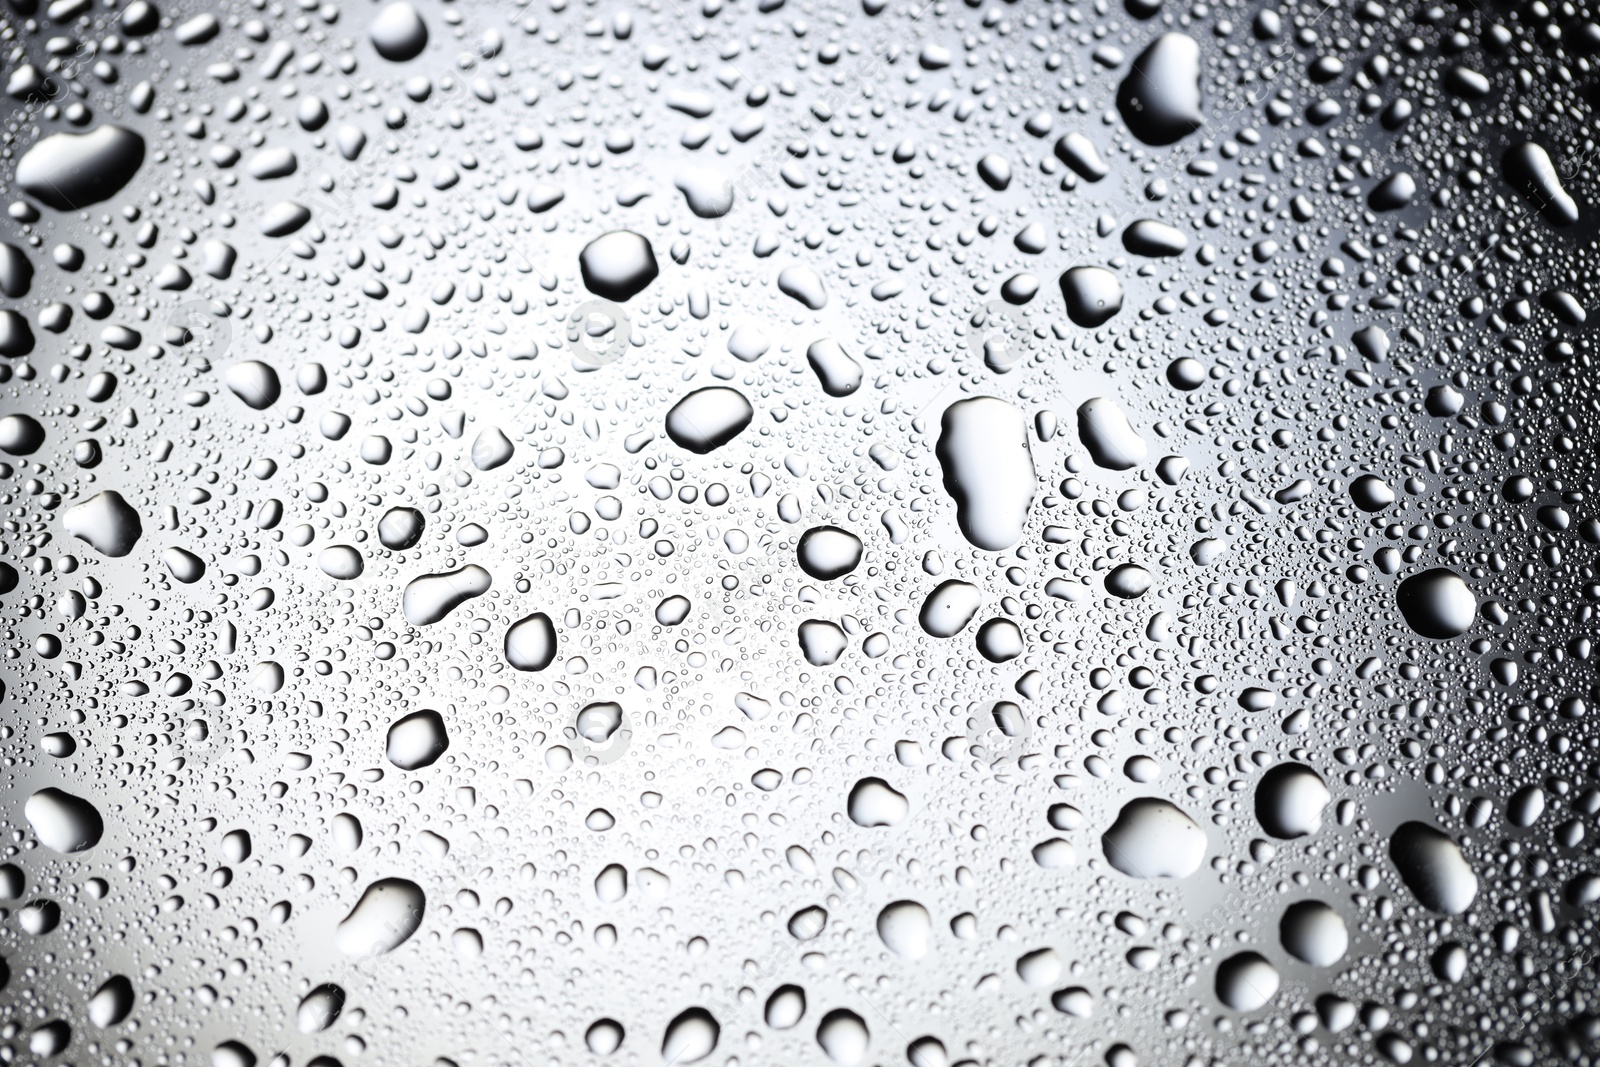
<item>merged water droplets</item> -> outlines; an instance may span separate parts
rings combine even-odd
[[[1006,401],[991,397],[976,397],[952,403],[944,412],[937,450],[944,477],[944,484],[957,506],[957,520],[964,535],[976,547],[991,550],[1008,548],[1021,536],[1036,489],[1035,471],[1027,438],[1027,429],[1021,413]]]
[[[105,490],[67,508],[63,514],[62,523],[67,532],[107,557],[122,557],[131,553],[143,533],[143,523],[138,513],[117,490]]]

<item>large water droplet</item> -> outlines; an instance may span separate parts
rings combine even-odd
[[[449,748],[449,738],[442,718],[436,710],[422,709],[406,715],[392,723],[387,733],[386,756],[390,762],[404,770],[415,770],[432,765]]]
[[[936,452],[943,471],[944,486],[957,505],[957,521],[967,541],[984,550],[998,550],[1012,546],[1021,536],[1036,487],[1036,475],[1029,446],[1027,420],[1013,404],[993,397],[974,397],[951,404],[945,411]]]
[[[1200,78],[1200,47],[1194,39],[1183,33],[1169,32],[1159,37],[1142,51],[1119,86],[1116,99],[1119,111],[1133,134],[1146,144],[1160,146],[1171,144],[1199,129],[1205,120],[1201,105]]]
[[[1167,800],[1156,798],[1138,798],[1125,803],[1113,825],[1102,835],[1102,845],[1107,859],[1115,869],[1132,877],[1143,879],[1166,878],[1185,878],[1199,869],[1207,849],[1207,835],[1185,812]]]
[[[1109,270],[1095,266],[1078,266],[1065,271],[1060,277],[1059,282],[1070,320],[1078,326],[1091,329],[1101,326],[1120,311],[1124,300],[1124,291],[1120,279]]]
[[[1418,821],[1408,821],[1399,826],[1391,836],[1389,848],[1390,857],[1405,884],[1425,907],[1444,914],[1459,914],[1470,908],[1478,889],[1478,880],[1455,840],[1437,828]]]
[[[112,557],[122,557],[130,553],[144,531],[138,514],[116,490],[105,490],[67,509],[63,515],[63,524],[67,532],[85,542],[102,554]]]
[[[623,302],[638,294],[657,277],[659,270],[653,250],[648,240],[636,233],[626,230],[617,230],[602,235],[585,246],[578,259],[585,286],[595,295],[608,300]]]
[[[902,900],[891,903],[881,910],[877,919],[877,931],[884,944],[893,952],[908,959],[922,959],[930,949],[932,930],[931,916],[922,904],[911,900]]]
[[[535,672],[544,670],[553,660],[557,651],[557,637],[555,628],[549,616],[542,612],[536,612],[519,620],[508,629],[504,641],[504,654],[511,666],[520,671]]]
[[[861,540],[852,533],[834,526],[819,526],[806,531],[797,543],[797,555],[800,566],[810,576],[822,581],[831,581],[848,574],[855,569],[861,560],[863,549]]]
[[[116,1025],[126,1018],[134,1006],[135,995],[130,979],[120,975],[114,975],[105,981],[89,999],[86,1005],[86,1015],[96,1027],[103,1029]]]
[[[679,401],[666,415],[665,426],[668,435],[677,445],[697,454],[706,454],[728,443],[740,434],[751,422],[754,412],[748,400],[736,389],[720,386],[711,386],[692,392]]]
[[[392,62],[406,62],[421,54],[428,42],[429,36],[427,27],[416,7],[407,0],[393,0],[380,11],[369,27],[369,36],[375,49],[381,57]]]
[[[857,782],[852,788],[849,796],[847,809],[850,819],[860,827],[881,827],[898,825],[909,813],[909,800],[881,778],[869,777]]]
[[[806,999],[804,991],[798,986],[792,984],[783,986],[776,990],[767,1001],[764,1012],[764,1018],[767,1025],[776,1030],[789,1029],[798,1024],[803,1017],[806,1009]]]
[[[454,571],[421,576],[408,583],[402,596],[402,611],[407,622],[415,626],[429,625],[440,621],[459,605],[486,592],[492,584],[492,577],[487,570],[474,564],[468,564]]]
[[[865,1057],[870,1043],[870,1032],[862,1018],[854,1012],[842,1008],[831,1011],[825,1015],[819,1026],[816,1037],[819,1044],[830,1059],[837,1063],[850,1067],[861,1063]]]
[[[31,828],[42,844],[58,853],[74,853],[93,848],[99,841],[104,831],[104,823],[97,809],[87,800],[53,787],[47,787],[34,792],[24,804],[24,814]]]
[[[1311,768],[1299,763],[1287,762],[1276,765],[1264,774],[1257,788],[1255,807],[1257,820],[1269,835],[1282,839],[1290,839],[1315,833],[1320,829],[1322,813],[1332,797],[1321,777]]]
[[[935,587],[925,599],[919,613],[919,623],[923,630],[933,637],[945,639],[955,636],[971,621],[982,603],[982,594],[976,585],[952,578]]]
[[[720,1037],[720,1026],[714,1017],[703,1008],[695,1007],[682,1012],[669,1023],[663,1039],[661,1054],[664,1062],[671,1065],[695,1063],[708,1057],[716,1048]]]
[[[315,988],[302,999],[296,1011],[296,1025],[301,1033],[310,1034],[326,1030],[337,1020],[342,1013],[346,997],[345,991],[337,984],[325,983]]]
[[[386,877],[371,883],[344,920],[338,925],[335,935],[335,945],[344,955],[362,957],[381,955],[390,952],[412,936],[420,926],[425,912],[426,898],[421,888],[414,882],[399,877]]]
[[[1401,583],[1396,593],[1397,603],[1407,624],[1420,635],[1435,640],[1447,640],[1461,635],[1471,628],[1476,616],[1477,604],[1471,590],[1459,575],[1445,568],[1434,568],[1408,578]]]
[[[1343,918],[1331,907],[1322,901],[1304,900],[1289,906],[1285,911],[1280,922],[1280,938],[1285,949],[1296,958],[1310,965],[1321,967],[1331,966],[1344,956],[1349,944],[1348,932]]]
[[[0,417],[0,449],[12,455],[31,455],[42,446],[46,438],[44,427],[34,417],[24,414],[10,414]]]
[[[1218,998],[1224,1005],[1236,1011],[1249,1012],[1264,1007],[1277,992],[1280,982],[1279,972],[1263,955],[1253,951],[1245,951],[1228,958],[1218,968],[1215,987]]]
[[[1110,470],[1125,470],[1142,464],[1148,457],[1146,444],[1133,428],[1127,416],[1115,402],[1103,397],[1095,397],[1084,402],[1078,409],[1078,427],[1080,437],[1096,465]]]
[[[1579,210],[1576,202],[1561,183],[1561,176],[1549,154],[1542,146],[1530,141],[1511,147],[1502,158],[1503,173],[1507,183],[1551,224],[1558,227],[1570,226],[1579,220]]]
[[[26,152],[16,166],[15,177],[17,185],[30,195],[58,211],[74,211],[105,200],[115,195],[133,178],[144,160],[146,149],[144,140],[139,134],[119,126],[104,125],[86,134],[63,132],[42,138]]]

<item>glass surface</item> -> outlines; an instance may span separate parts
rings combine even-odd
[[[1597,604],[1595,128],[1600,27],[1590,5],[825,0],[193,3],[7,0],[0,268],[0,757],[0,1062],[105,1067],[481,1067],[588,1064],[1143,1065],[1588,1062],[1596,1053]]]

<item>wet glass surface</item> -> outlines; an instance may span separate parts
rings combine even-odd
[[[478,1067],[531,1063],[987,1065],[1590,1062],[1600,1044],[1596,997],[1596,561],[1594,119],[1600,29],[1591,6],[783,0],[133,4],[7,0],[0,274],[0,756],[0,1061],[87,1067]]]

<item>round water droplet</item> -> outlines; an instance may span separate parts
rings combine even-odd
[[[318,557],[318,567],[328,576],[337,580],[347,581],[360,577],[364,570],[364,561],[359,551],[351,545],[333,545],[323,550]]]
[[[407,507],[395,507],[387,511],[380,520],[378,526],[378,535],[381,545],[391,550],[403,550],[413,547],[420,539],[425,527],[425,518],[418,509]]]
[[[11,414],[0,417],[0,449],[12,455],[30,455],[38,450],[43,444],[46,438],[44,427],[33,417],[23,414]]]
[[[296,1026],[302,1034],[318,1033],[327,1029],[338,1019],[343,1010],[346,997],[345,991],[337,984],[325,983],[315,988],[301,1000],[296,1013]]]
[[[764,1018],[767,1025],[774,1029],[781,1030],[790,1029],[799,1023],[805,1014],[807,1002],[803,989],[795,985],[785,985],[778,988],[767,1001],[764,1012]]]
[[[430,709],[422,709],[402,717],[390,725],[387,735],[386,756],[390,762],[404,770],[414,770],[430,766],[449,748],[449,740],[443,720],[438,712]]]
[[[1265,773],[1257,787],[1255,802],[1256,818],[1266,832],[1275,838],[1290,839],[1316,833],[1320,829],[1323,810],[1332,798],[1322,778],[1311,768],[1299,763],[1287,762],[1278,764]]]
[[[1396,594],[1397,602],[1403,617],[1412,630],[1425,637],[1436,640],[1447,640],[1461,635],[1471,628],[1476,618],[1477,602],[1463,579],[1453,571],[1443,568],[1434,568],[1408,578],[1400,584]]]
[[[1215,987],[1218,999],[1226,1006],[1236,1011],[1247,1012],[1258,1010],[1270,1002],[1278,990],[1280,977],[1275,967],[1261,954],[1253,951],[1239,953],[1224,960],[1218,968]]]
[[[1322,901],[1307,900],[1297,902],[1286,909],[1280,921],[1280,938],[1285,949],[1296,958],[1312,966],[1323,967],[1331,966],[1343,957],[1348,947],[1349,937],[1345,922],[1338,912]]]
[[[1096,266],[1076,266],[1061,274],[1059,282],[1070,320],[1078,326],[1091,329],[1099,327],[1115,316],[1121,309],[1125,293],[1120,279],[1110,271]]]
[[[932,922],[930,914],[922,904],[908,899],[890,903],[879,912],[876,925],[879,937],[890,950],[907,959],[922,959],[931,948]]]
[[[585,1033],[585,1045],[592,1054],[603,1056],[609,1055],[621,1048],[625,1035],[625,1030],[621,1024],[610,1018],[602,1018],[591,1025]]]
[[[86,1006],[86,1015],[95,1026],[102,1029],[114,1026],[127,1018],[134,1005],[135,999],[134,989],[128,978],[120,975],[114,975],[103,983],[90,998]]]
[[[698,1062],[710,1056],[717,1046],[720,1036],[720,1026],[714,1017],[703,1008],[693,1007],[679,1014],[668,1025],[663,1038],[661,1054],[663,1061],[668,1064],[686,1064]]]
[[[406,0],[393,0],[382,8],[369,27],[369,37],[375,49],[382,58],[392,62],[406,62],[420,55],[427,45],[429,37],[427,26],[415,6]]]
[[[507,662],[517,670],[527,672],[541,671],[548,667],[555,657],[557,650],[557,636],[552,620],[544,612],[536,612],[519,620],[508,629],[504,642],[504,652]]]
[[[586,288],[596,296],[621,303],[628,300],[639,293],[657,277],[659,271],[652,247],[645,238],[631,231],[617,230],[598,237],[585,246],[579,257],[580,268]]]
[[[870,1041],[870,1032],[862,1018],[854,1012],[840,1008],[829,1012],[822,1020],[817,1031],[817,1042],[832,1061],[850,1067],[862,1063],[866,1056]]]
[[[982,593],[975,585],[953,579],[944,582],[931,591],[924,601],[919,613],[919,623],[923,630],[933,637],[945,639],[955,636],[971,621],[982,603]]]
[[[799,539],[796,550],[799,564],[806,573],[817,580],[830,581],[842,577],[855,569],[861,560],[863,549],[862,541],[852,533],[834,526],[819,526],[809,530]]]

